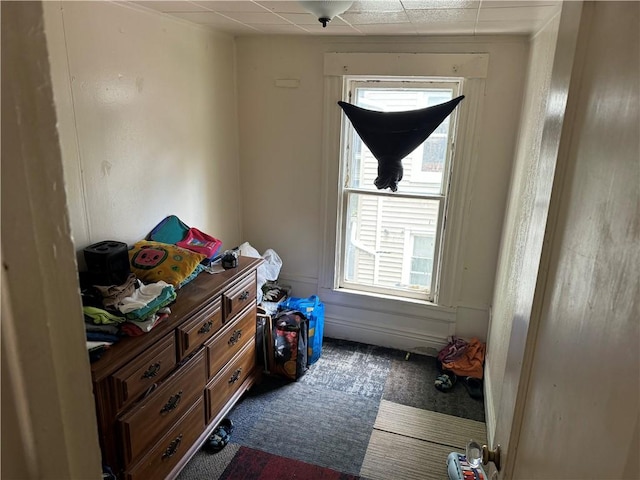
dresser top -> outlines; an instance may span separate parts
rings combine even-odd
[[[98,381],[110,374],[130,361],[168,334],[172,333],[176,328],[204,306],[210,303],[223,291],[245,275],[255,269],[264,261],[260,258],[240,257],[238,262],[238,266],[220,273],[212,274],[203,271],[192,281],[177,291],[177,297],[174,303],[169,306],[171,313],[169,317],[156,325],[150,332],[134,337],[124,337],[108,349],[99,360],[91,364],[92,379]]]

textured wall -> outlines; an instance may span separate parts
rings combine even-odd
[[[244,208],[243,215],[246,235],[259,250],[274,248],[283,258],[282,277],[294,286],[297,294],[317,293],[321,247],[324,233],[322,177],[323,124],[323,58],[325,52],[430,53],[489,53],[489,64],[482,117],[478,119],[479,136],[476,168],[470,175],[469,197],[464,213],[465,234],[457,275],[459,290],[452,304],[465,308],[464,312],[483,337],[486,332],[506,197],[515,147],[518,118],[521,106],[529,40],[523,37],[455,38],[399,38],[243,37],[237,39],[241,169]],[[364,325],[379,312],[356,308],[349,316],[354,322],[359,321]],[[428,328],[420,319],[412,318],[405,330],[426,333]],[[276,79],[299,79],[299,88],[278,88]],[[335,324],[340,322],[338,310],[331,306],[327,314]],[[385,314],[402,315],[402,309],[387,306]],[[424,308],[421,316],[426,317],[430,314]]]
[[[219,238],[229,247],[241,242],[234,48],[233,38],[151,12],[109,2],[44,2],[49,45],[73,235],[77,249],[105,239],[119,240],[130,244],[142,238],[166,215],[175,214],[188,224]]]

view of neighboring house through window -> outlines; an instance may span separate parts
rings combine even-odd
[[[398,191],[378,190],[374,185],[378,163],[348,121],[344,121],[343,138],[341,195],[339,205],[339,250],[341,254],[340,287],[369,292],[434,301],[437,292],[438,272],[446,211],[456,113],[451,114],[427,140],[403,160],[404,175],[398,186]],[[444,103],[458,96],[460,85],[459,79],[423,78],[359,78],[346,77],[345,82],[345,101],[367,109],[386,112],[413,110]]]

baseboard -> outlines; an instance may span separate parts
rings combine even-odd
[[[409,352],[434,356],[447,344],[448,337],[455,335],[485,339],[488,311],[486,306],[465,305],[460,308],[449,307],[422,302],[367,295],[362,293],[319,288],[317,279],[285,272],[278,278],[280,283],[291,287],[292,296],[303,297],[318,295],[325,305],[324,336],[398,349]]]
[[[495,402],[492,393],[493,392],[491,380],[490,364],[485,361],[484,374],[484,380],[483,384],[484,392],[485,418],[488,445],[494,445],[495,432],[496,428],[496,421]]]
[[[348,340],[391,348],[424,355],[435,356],[447,343],[447,337],[427,334],[410,330],[405,330],[387,326],[382,327],[352,320],[336,319],[325,316],[324,329],[324,337]]]

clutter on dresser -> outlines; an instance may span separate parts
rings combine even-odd
[[[90,283],[94,285],[110,285],[123,283],[127,278],[131,272],[129,262],[129,258],[127,252],[128,248],[126,243],[112,240],[105,240],[86,247],[83,251],[84,258],[90,278]]]
[[[239,256],[237,266],[215,275],[198,275],[187,283],[154,277],[141,281],[136,272],[145,266],[154,267],[168,244],[146,239],[128,252],[136,267],[132,269],[133,284],[103,286],[99,295],[100,305],[84,305],[87,330],[103,330],[105,346],[90,345],[91,369],[103,462],[119,478],[134,480],[154,478],[175,478],[181,469],[203,445],[221,447],[224,442],[212,442],[221,431],[226,417],[245,391],[258,381],[261,371],[256,367],[257,279],[256,270],[263,260]],[[125,335],[128,325],[138,325],[140,335]],[[171,251],[181,257],[183,252]],[[160,318],[153,320],[147,313]]]
[[[226,250],[222,255],[221,260],[221,264],[224,269],[236,268],[237,264],[239,255],[239,250]]]
[[[126,243],[113,239],[97,242],[83,249],[87,271],[80,273],[80,282],[85,318],[85,328],[88,354],[91,362],[99,360],[107,349],[124,337],[145,335],[160,323],[169,319],[171,312],[170,305],[175,301],[178,290],[196,278],[201,272],[216,273],[223,271],[219,263],[214,263],[222,244],[220,240],[194,227],[190,227],[173,214],[164,218],[147,236],[130,247]],[[103,331],[108,325],[109,331]]]

